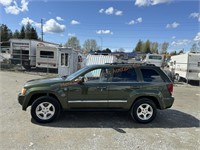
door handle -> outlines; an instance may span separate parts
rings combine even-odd
[[[108,87],[97,87],[97,89],[106,89]]]
[[[98,87],[96,88],[101,90],[99,91],[102,91],[108,88],[106,87]]]

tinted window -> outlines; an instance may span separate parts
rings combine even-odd
[[[113,77],[112,82],[130,82],[137,81],[137,78],[136,73],[134,69],[135,68],[128,68],[130,69],[126,68],[115,68],[113,72]]]
[[[85,82],[107,82],[109,77],[108,69],[106,68],[98,68],[100,69],[96,69],[89,72],[84,75],[85,79],[86,79]]]
[[[142,74],[143,78],[144,81],[147,82],[163,82],[163,80],[160,76],[155,70],[151,69],[141,69]]]

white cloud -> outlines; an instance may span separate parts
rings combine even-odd
[[[105,14],[110,15],[114,13],[114,8],[112,7],[110,7],[105,10]]]
[[[160,4],[165,3],[169,3],[175,0],[135,0],[135,5],[140,7],[143,6],[147,6]]]
[[[182,39],[184,40],[177,40],[172,42],[171,45],[174,46],[179,46],[188,45],[192,43],[192,41],[187,39]]]
[[[104,11],[103,7],[102,9],[99,10],[99,13],[103,13]]]
[[[115,15],[120,16],[124,15],[123,14],[123,12],[119,10],[115,12]]]
[[[21,25],[27,25],[28,22],[33,26],[40,28],[41,27],[41,23],[36,22],[31,19],[28,17],[24,18],[23,18],[20,24]]]
[[[57,15],[56,20],[60,21],[64,21],[65,20],[60,17],[58,16]]]
[[[177,28],[180,24],[176,22],[171,23],[173,24],[168,24],[167,23],[166,28]]]
[[[99,30],[95,32],[98,34],[111,34],[112,36],[113,32],[109,30]]]
[[[132,25],[136,23],[134,22],[136,21],[132,20],[127,24]]]
[[[196,42],[200,42],[200,33],[199,31],[193,40]]]
[[[172,36],[172,39],[176,39],[176,36]]]
[[[49,19],[49,20],[45,22],[43,26],[43,30],[44,32],[53,33],[61,33],[65,31],[66,26],[64,25],[62,25],[57,22],[55,22],[57,21],[53,19]],[[28,17],[24,18],[23,18],[20,24],[23,25],[27,25],[28,21],[32,26],[38,27],[36,28],[41,28],[41,23],[39,23],[33,20]]]
[[[0,4],[2,4],[4,6],[9,6],[12,2],[14,0],[0,0]]]
[[[75,37],[77,35],[74,33],[68,33],[68,36],[71,37]]]
[[[194,12],[190,14],[190,17],[194,18],[198,18],[199,23],[200,21],[200,13]]]
[[[141,23],[142,22],[142,18],[140,17],[138,18],[137,19],[138,23]]]
[[[137,18],[136,20],[132,20],[128,22],[128,25],[132,25],[140,23],[143,21],[142,17]]]
[[[73,20],[72,19],[71,24],[74,25],[80,24],[81,23],[75,20]]]
[[[103,9],[103,8],[99,10],[99,13],[104,13],[108,15],[112,15],[121,16],[123,15],[123,11],[115,9],[114,7],[110,7],[106,9]]]
[[[21,0],[21,7],[19,7],[16,1],[12,0],[10,0],[12,1],[8,0],[7,4],[4,0],[1,0],[0,3],[5,6],[5,12],[8,14],[18,15],[20,12],[28,11],[28,6],[29,2],[26,0]]]
[[[60,33],[65,31],[66,26],[64,25],[62,25],[57,22],[53,19],[49,19],[51,20],[46,21],[43,27],[44,31],[44,32],[53,33]]]

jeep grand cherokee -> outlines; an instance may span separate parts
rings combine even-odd
[[[33,80],[26,82],[21,92],[18,96],[18,100],[21,105],[23,110],[26,110],[28,106],[31,106],[31,112],[32,118],[38,122],[45,123],[52,121],[59,116],[61,110],[114,110],[120,110],[129,111],[132,118],[138,122],[143,123],[147,123],[152,121],[156,117],[157,109],[166,109],[171,107],[174,101],[172,94],[173,90],[173,83],[163,71],[158,67],[150,65],[140,64],[105,64],[103,65],[97,65],[87,66],[72,74],[66,78],[66,77]]]

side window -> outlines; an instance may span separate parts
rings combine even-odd
[[[141,69],[142,74],[143,78],[144,81],[147,82],[164,82],[162,78],[160,76],[155,70],[151,69]]]
[[[50,51],[40,51],[40,57],[43,58],[54,58],[54,52]]]
[[[96,69],[89,72],[84,75],[85,81],[86,82],[90,82],[88,83],[93,82],[108,82],[109,74],[108,69],[106,68],[98,68],[100,69]]]
[[[113,73],[112,83],[113,82],[132,82],[137,81],[137,76],[134,68],[114,68]]]

